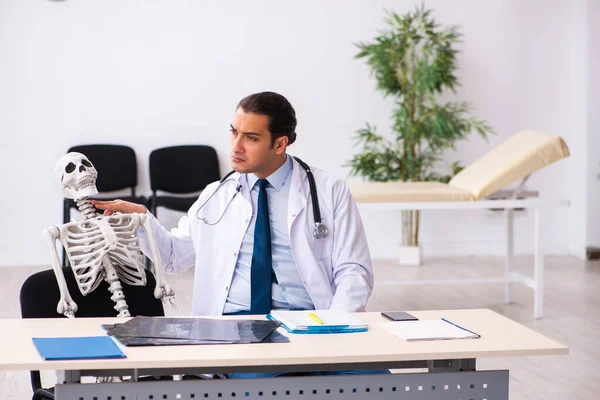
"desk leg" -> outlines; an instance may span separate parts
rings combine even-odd
[[[543,236],[541,216],[541,210],[539,207],[534,209],[534,216],[535,220],[534,225],[534,301],[534,318],[539,319],[543,317],[544,285],[544,267],[543,240]]]
[[[512,292],[513,284],[509,280],[511,279],[513,270],[514,246],[514,209],[506,209],[506,243],[505,266],[505,277],[506,281],[505,286],[505,300],[506,304],[511,304],[513,300],[512,299]]]
[[[57,381],[59,384],[66,383],[80,383],[81,381],[81,375],[80,371],[74,370],[57,370],[56,373],[57,377]]]
[[[429,373],[454,372],[469,371],[476,371],[476,359],[452,359],[450,360],[430,360],[426,362]]]

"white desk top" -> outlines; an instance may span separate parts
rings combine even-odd
[[[32,337],[60,337],[105,335],[100,325],[124,320],[115,318],[47,319],[1,319],[0,340],[0,370],[58,370],[164,368],[243,366],[300,365],[401,361],[544,355],[568,355],[568,348],[490,310],[485,309],[463,310],[409,311],[420,319],[433,319],[443,317],[482,335],[479,339],[414,342],[406,342],[378,327],[375,323],[388,321],[377,313],[361,313],[355,314],[369,325],[369,331],[363,333],[312,335],[293,335],[280,328],[281,332],[291,339],[291,343],[263,344],[134,347],[120,346],[126,354],[127,359],[101,360],[43,361],[33,344]]]

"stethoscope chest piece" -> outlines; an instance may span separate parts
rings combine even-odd
[[[327,237],[329,233],[328,229],[323,223],[319,222],[318,222],[316,223],[315,224],[315,229],[313,232],[314,237],[318,239]]]

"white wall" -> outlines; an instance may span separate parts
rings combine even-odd
[[[565,16],[571,20],[571,44],[569,53],[570,71],[569,77],[570,85],[567,105],[570,118],[570,128],[572,138],[570,142],[571,158],[569,166],[569,189],[572,194],[572,200],[569,215],[571,223],[569,227],[570,247],[570,252],[583,258],[588,242],[588,230],[585,224],[588,218],[589,184],[589,129],[589,55],[589,5],[587,0],[574,0],[570,15]]]
[[[0,174],[1,202],[0,265],[47,265],[50,260],[40,234],[42,228],[62,221],[61,195],[53,181],[52,170],[55,162],[71,145],[97,142],[126,144],[136,149],[140,172],[139,193],[148,193],[147,158],[151,150],[166,145],[197,143],[214,145],[220,155],[223,172],[227,171],[228,127],[237,100],[253,91],[274,90],[287,96],[299,115],[298,140],[289,150],[309,163],[345,177],[349,171],[343,166],[354,151],[351,136],[367,121],[386,132],[393,102],[383,99],[363,62],[353,59],[356,49],[352,42],[371,40],[382,27],[383,8],[403,13],[421,1],[269,1],[265,0],[220,2],[171,0],[90,0],[86,1],[0,0]],[[458,1],[429,0],[438,22],[460,25],[465,36],[459,60],[459,78],[462,83],[456,98],[472,102],[478,116],[487,120],[499,133],[487,143],[476,137],[458,146],[456,153],[447,155],[447,161],[471,162],[511,134],[525,127],[561,134],[569,144],[573,134],[568,111],[571,31],[571,2],[560,0],[520,0]],[[422,240],[427,255],[462,254],[501,254],[502,222],[484,212],[459,213],[433,212],[424,214]],[[399,233],[399,215],[393,213],[363,212],[373,258],[394,257]],[[569,159],[538,172],[528,185],[550,197],[568,197]],[[570,247],[568,210],[557,210],[546,223],[546,251],[565,255]],[[517,223],[518,252],[532,251],[530,216],[522,216]]]
[[[600,67],[600,28],[598,23],[600,19],[600,2],[593,0],[573,0],[571,16],[572,36],[570,51],[570,77],[569,104],[571,140],[570,144],[572,157],[569,167],[569,184],[572,202],[569,214],[569,221],[570,252],[584,258],[587,246],[600,246],[600,182],[600,158],[598,150],[600,146],[600,79],[597,72]]]
[[[600,2],[591,0],[588,6],[588,17],[589,41],[588,45],[589,57],[589,69],[588,73],[589,79],[588,104],[588,136],[589,140],[588,155],[589,186],[588,195],[588,202],[587,206],[588,214],[587,244],[591,246],[600,246],[600,73],[600,23]]]

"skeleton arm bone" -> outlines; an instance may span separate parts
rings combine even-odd
[[[43,235],[46,240],[50,250],[52,261],[53,269],[56,277],[60,292],[60,299],[57,308],[57,312],[73,319],[74,315],[78,308],[77,304],[73,300],[70,295],[62,269],[57,250],[56,249],[56,242],[59,238],[60,232],[56,225],[43,230]]]
[[[141,224],[146,231],[148,240],[147,240],[152,258],[153,273],[156,281],[156,287],[154,294],[157,299],[162,299],[163,296],[172,297],[174,292],[167,283],[163,280],[161,268],[162,263],[160,255],[153,232],[151,224],[147,215],[143,214],[138,214]]]
[[[138,214],[139,219],[147,237],[146,241],[149,247],[152,259],[153,272],[156,282],[156,287],[154,293],[155,297],[161,299],[162,301],[170,306],[175,315],[179,315],[181,314],[175,302],[174,296],[174,292],[163,278],[162,263],[160,254],[148,215],[144,214]]]

